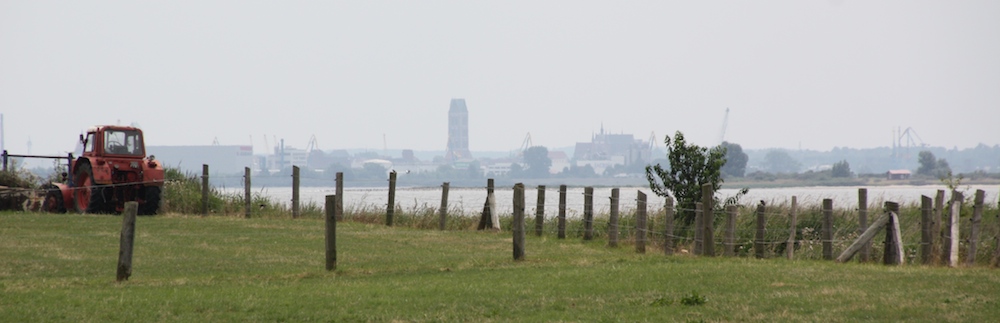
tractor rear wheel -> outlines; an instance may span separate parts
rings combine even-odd
[[[138,214],[141,215],[155,215],[159,209],[161,198],[161,188],[157,186],[145,186],[144,189],[144,203],[139,205]]]
[[[66,210],[62,193],[60,189],[54,185],[50,184],[43,187],[46,191],[45,199],[43,200],[42,209],[43,212],[56,213],[65,213]]]
[[[74,205],[78,213],[105,213],[107,209],[107,204],[104,197],[104,188],[97,186],[94,181],[92,167],[88,164],[84,164],[77,168],[75,176],[75,182],[77,186],[74,191]]]

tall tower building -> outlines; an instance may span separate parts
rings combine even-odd
[[[458,98],[451,100],[449,112],[448,144],[445,159],[450,162],[462,159],[472,158],[472,156],[469,150],[468,129],[468,110],[464,99]]]

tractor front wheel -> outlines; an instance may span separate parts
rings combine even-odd
[[[42,211],[52,213],[66,213],[63,196],[61,190],[57,186],[49,184],[44,187],[46,191],[45,198],[42,205]]]
[[[141,215],[155,215],[159,209],[161,198],[161,188],[157,186],[145,186],[144,189],[144,197],[145,199],[143,203],[139,205],[138,214]]]

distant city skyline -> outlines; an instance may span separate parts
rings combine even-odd
[[[451,98],[464,98],[468,107],[469,151],[512,151],[531,133],[534,145],[564,147],[587,141],[603,125],[609,133],[627,133],[646,141],[652,132],[662,148],[662,138],[681,130],[693,144],[716,145],[729,109],[725,139],[749,149],[783,148],[828,151],[836,147],[891,147],[896,132],[910,127],[930,146],[966,148],[1000,144],[995,125],[1000,116],[1000,1],[862,1],[682,2],[660,1],[608,2],[597,1],[421,2],[317,2],[295,1],[251,3],[240,1],[174,2],[132,2],[100,0],[84,2],[0,1],[0,111],[5,117],[4,147],[12,152],[35,154],[59,154],[74,149],[77,136],[90,125],[135,123],[144,129],[148,145],[253,145],[256,153],[280,138],[288,145],[305,148],[314,134],[321,149],[382,149],[445,150],[448,139],[448,111]]]

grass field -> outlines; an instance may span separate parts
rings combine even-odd
[[[338,224],[338,270],[324,271],[323,222],[317,219],[241,219],[226,217],[159,216],[138,218],[133,275],[127,283],[114,282],[121,217],[112,216],[0,213],[0,322],[76,321],[289,321],[557,321],[580,322],[609,321],[875,321],[988,322],[1000,318],[1000,270],[986,268],[892,267],[870,264],[840,264],[811,260],[791,261],[776,259],[665,257],[655,248],[642,256],[629,245],[607,249],[605,241],[556,240],[554,236],[527,236],[526,261],[513,262],[510,233],[418,230],[347,222]]]

